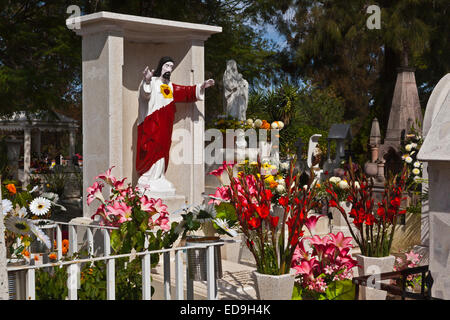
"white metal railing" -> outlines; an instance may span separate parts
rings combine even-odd
[[[107,300],[115,300],[115,260],[121,258],[143,256],[142,263],[142,300],[151,300],[151,254],[163,254],[163,279],[164,298],[169,301],[171,298],[170,254],[174,251],[175,259],[175,300],[184,300],[184,280],[183,253],[193,249],[206,249],[207,291],[206,299],[214,301],[217,297],[217,285],[215,277],[215,273],[214,252],[215,246],[224,245],[224,242],[217,242],[194,245],[187,247],[180,247],[165,249],[123,254],[111,255],[110,236],[110,231],[118,228],[96,225],[88,225],[72,223],[56,222],[56,230],[57,262],[34,265],[11,266],[7,267],[7,272],[26,271],[25,283],[25,292],[26,300],[35,300],[36,296],[35,289],[35,270],[50,267],[61,266],[68,266],[67,270],[68,276],[67,284],[68,288],[68,300],[77,300],[78,296],[78,281],[80,270],[80,264],[85,263],[92,263],[96,261],[106,261],[106,296]],[[89,257],[67,261],[62,261],[63,254],[62,249],[62,225],[67,225],[69,229],[69,249],[68,254],[71,256],[78,251],[78,227],[86,228],[87,245]],[[103,256],[94,257],[94,234],[93,229],[100,229],[103,234],[103,238],[104,252]],[[186,299],[191,300],[194,298],[194,290],[193,281],[187,275],[186,284]],[[188,265],[187,262],[185,267],[187,272]],[[147,240],[145,247],[148,246]]]

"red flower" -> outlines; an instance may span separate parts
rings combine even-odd
[[[264,192],[262,194],[262,198],[263,200],[267,200],[270,201],[273,195],[270,189],[266,189],[268,190],[264,190]]]
[[[289,201],[288,197],[286,196],[282,196],[284,197],[280,197],[279,201],[278,201],[281,206],[286,207],[288,205]]]
[[[368,214],[367,216],[366,214],[365,224],[371,226],[372,226],[375,220],[374,216],[372,214]]]
[[[269,216],[270,223],[273,228],[276,228],[278,224],[279,221],[279,217],[277,216]]]
[[[249,220],[248,223],[253,229],[258,229],[261,224],[261,219],[257,218],[253,218]]]
[[[377,212],[378,216],[383,217],[385,216],[385,209],[383,207],[379,207],[377,210]]]
[[[391,205],[395,207],[399,207],[401,203],[401,201],[399,197],[397,197],[392,200],[391,201]]]
[[[331,199],[329,202],[329,207],[337,207],[337,204],[335,200]]]
[[[265,219],[268,217],[270,210],[268,206],[264,205],[261,206],[256,208],[256,210],[260,218]]]

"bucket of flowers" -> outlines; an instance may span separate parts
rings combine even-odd
[[[310,186],[314,178],[313,173],[309,185],[300,185],[300,175],[293,176],[295,159],[290,164],[289,175],[284,179],[287,187],[286,195],[279,198],[278,202],[283,208],[282,217],[275,216],[271,210],[273,194],[266,184],[266,176],[259,160],[256,173],[243,173],[234,178],[232,165],[224,165],[230,180],[230,185],[219,187],[216,195],[232,204],[235,208],[240,230],[244,234],[247,246],[253,256],[256,263],[255,276],[259,298],[263,300],[272,299],[291,300],[294,282],[295,270],[291,268],[291,262],[296,248],[304,233],[303,227],[307,225],[312,215],[309,215],[318,204],[314,200],[315,189]]]
[[[42,194],[38,195],[37,187],[19,190],[14,181],[5,181],[2,185],[2,208],[6,230],[6,243],[8,251],[8,258],[13,259],[22,259],[33,262],[33,255],[47,253],[51,250],[51,242],[53,238],[53,228],[57,226],[50,220],[44,218],[50,217],[51,208],[58,205],[52,197],[44,197],[49,195]]]
[[[373,194],[373,182],[372,178],[368,178],[361,170],[357,170],[350,160],[348,174],[349,178],[348,183],[350,187],[347,201],[351,203],[350,213],[342,206],[337,193],[335,192],[331,182],[327,181],[327,191],[330,195],[329,206],[337,208],[341,214],[345,221],[353,238],[361,250],[361,254],[356,256],[360,269],[360,274],[367,274],[369,269],[376,265],[381,272],[392,272],[395,258],[391,253],[391,248],[397,223],[399,222],[399,218],[407,212],[401,208],[407,175],[407,168],[404,166],[402,171],[397,175],[388,177],[385,183],[384,190],[381,201],[375,204],[375,197]],[[363,288],[361,291],[363,299],[370,299],[382,300],[386,298],[386,292],[369,288]]]
[[[295,251],[292,262],[292,267],[298,272],[293,294],[293,300],[353,300],[355,295],[355,287],[351,280],[353,276],[352,268],[357,265],[357,261],[352,258],[350,254],[352,238],[344,236],[341,231],[336,234],[331,233],[322,237],[315,235],[312,237],[302,239],[299,243]]]

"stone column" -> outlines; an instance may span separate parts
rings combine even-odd
[[[123,37],[121,29],[112,28],[108,30],[101,30],[83,37],[82,43],[83,95],[82,99],[83,107],[83,190],[85,190],[94,182],[93,178],[114,165],[114,174],[119,177],[123,176],[122,168],[122,134],[122,115],[123,111],[122,98]],[[89,218],[94,212],[94,208],[87,207],[86,198],[86,193],[83,193],[83,215]]]
[[[73,129],[69,131],[69,156],[71,160],[75,154],[75,149],[76,135],[76,131]]]
[[[25,128],[24,131],[24,180],[23,182],[25,186],[27,186],[29,181],[30,175],[31,154],[31,129],[29,128]]]
[[[5,243],[5,236],[4,215],[0,213],[0,296],[0,300],[8,300],[9,298],[8,276],[7,273],[7,257],[6,252],[7,254]],[[2,203],[1,191],[0,193],[0,212],[2,211],[1,201]],[[0,183],[1,185],[1,180]]]

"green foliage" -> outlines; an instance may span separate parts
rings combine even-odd
[[[347,279],[345,280],[334,281],[329,283],[327,289],[322,293],[305,289],[301,287],[298,283],[295,283],[292,296],[292,300],[354,300],[355,296],[355,286],[352,282],[352,280]]]
[[[305,145],[304,151],[306,157],[307,144],[312,134],[322,134],[322,138],[319,140],[320,146],[325,155],[327,144],[328,131],[333,123],[343,123],[344,109],[344,101],[341,97],[337,96],[334,90],[330,88],[323,89],[316,86],[308,85],[301,88],[289,83],[284,83],[273,90],[265,92],[255,92],[250,95],[247,113],[247,118],[255,118],[266,119],[270,122],[280,120],[284,122],[285,126],[281,131],[280,138],[280,149],[281,155],[285,155],[289,153],[294,153],[296,149],[295,144],[299,136]]]
[[[58,194],[59,197],[62,198],[67,177],[68,176],[64,173],[64,169],[63,166],[57,165],[48,173],[44,174],[43,175],[43,179],[44,187],[46,191],[51,192]]]
[[[53,267],[52,271],[46,270],[51,268],[46,268],[36,269],[36,280],[35,284],[36,294],[36,300],[65,300],[68,294],[67,280],[68,280],[67,267]]]

